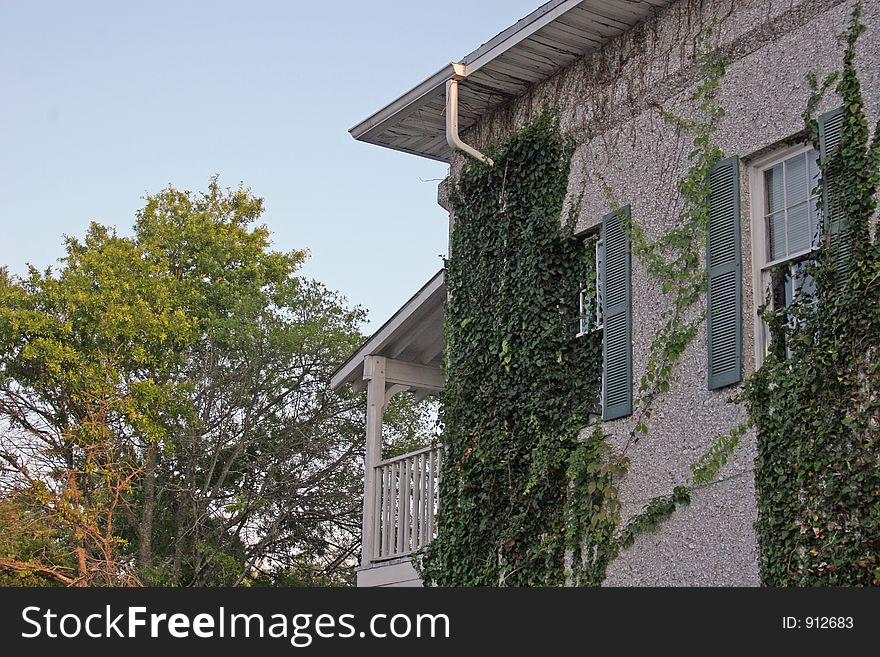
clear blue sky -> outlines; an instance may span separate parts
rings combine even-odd
[[[266,200],[265,220],[278,250],[306,248],[312,255],[304,271],[370,311],[368,330],[376,329],[437,270],[447,249],[446,214],[435,204],[437,180],[447,175],[443,164],[353,141],[347,130],[450,61],[459,59],[538,6],[541,0],[404,0],[274,1],[146,0],[86,1],[0,0],[0,264],[21,275],[29,262],[42,269],[63,255],[62,234],[81,235],[92,219],[128,232],[144,195],[170,184],[182,189],[202,190],[215,172],[225,187],[243,182]]]

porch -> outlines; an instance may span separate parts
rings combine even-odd
[[[412,565],[412,557],[426,547],[436,534],[434,519],[438,504],[439,482],[442,453],[439,448],[429,447],[387,459],[382,459],[382,439],[385,409],[393,397],[404,392],[412,392],[419,401],[444,389],[441,360],[444,347],[443,322],[446,288],[442,269],[403,306],[334,373],[330,383],[334,391],[349,383],[358,391],[367,388],[365,471],[361,558],[357,578],[357,586],[421,586],[421,581]]]

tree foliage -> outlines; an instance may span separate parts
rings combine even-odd
[[[77,585],[155,584],[178,585],[236,585],[259,575],[261,581],[345,580],[359,543],[362,461],[362,420],[356,396],[329,391],[329,374],[359,345],[362,311],[349,309],[335,293],[297,274],[306,253],[271,251],[267,228],[253,225],[263,213],[263,201],[244,188],[223,190],[213,178],[207,192],[196,194],[171,187],[147,197],[129,238],[94,223],[83,239],[66,237],[66,254],[57,270],[35,271],[20,279],[0,269],[0,414],[5,422],[0,439],[2,521],[13,517],[38,527],[31,542],[4,539],[1,571]]]

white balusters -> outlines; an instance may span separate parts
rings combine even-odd
[[[437,511],[441,454],[440,448],[426,448],[415,452],[383,461],[375,466],[376,491],[374,516],[376,524],[374,533],[373,560],[382,560],[404,556],[422,550],[435,536],[434,516]]]

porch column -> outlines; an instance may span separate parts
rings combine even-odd
[[[365,465],[363,511],[361,567],[368,567],[371,562],[375,540],[375,515],[376,511],[375,496],[376,487],[375,476],[375,466],[381,459],[383,418],[386,399],[386,358],[381,356],[367,356],[364,361],[363,379],[367,381],[367,403]]]

